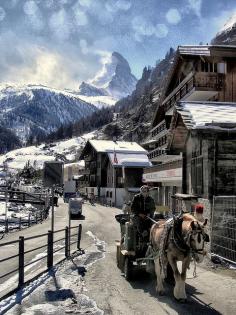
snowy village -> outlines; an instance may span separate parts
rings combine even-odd
[[[206,1],[198,0],[142,1],[126,0],[3,0],[0,4],[0,276],[0,314],[19,315],[69,314],[114,315],[161,315],[236,314],[236,287],[236,3],[232,0]]]

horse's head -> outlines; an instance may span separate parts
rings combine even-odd
[[[194,258],[196,259],[196,262],[200,263],[203,261],[204,257],[206,254],[206,250],[204,249],[205,243],[205,242],[209,242],[209,235],[205,233],[204,229],[207,223],[207,219],[203,222],[205,223],[201,223],[198,221],[191,221],[190,225],[189,230],[186,237],[186,242],[187,244],[190,248]]]

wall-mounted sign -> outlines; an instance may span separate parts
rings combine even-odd
[[[144,173],[143,176],[143,182],[167,182],[178,181],[182,181],[182,168],[174,168],[176,169],[171,169],[167,170],[157,171],[150,173]]]

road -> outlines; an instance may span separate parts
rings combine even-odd
[[[121,213],[119,209],[101,206],[97,204],[94,206],[85,203],[83,211],[86,220],[82,221],[83,229],[81,246],[88,254],[85,266],[91,263],[83,279],[86,287],[86,295],[96,303],[99,309],[104,311],[104,314],[124,315],[185,314],[225,314],[235,314],[236,310],[235,302],[236,282],[236,278],[229,275],[225,275],[218,271],[214,272],[206,268],[197,267],[197,278],[193,278],[191,269],[187,277],[187,285],[186,285],[188,300],[187,304],[182,304],[175,301],[173,297],[173,287],[169,285],[166,286],[167,291],[165,296],[159,297],[155,291],[155,278],[150,277],[145,273],[136,273],[137,277],[135,281],[127,282],[121,274],[119,269],[116,266],[115,256],[116,251],[115,244],[115,240],[119,238],[120,234],[119,225],[114,218],[115,214]],[[61,228],[66,225],[66,206],[62,204],[57,210],[55,222],[57,228]],[[102,256],[100,255],[99,259],[94,259],[94,253],[88,251],[91,246],[91,234],[96,243],[103,243]],[[50,225],[49,221],[37,227],[24,231],[24,233],[36,233],[35,228],[38,232],[46,231]],[[36,300],[43,304],[45,296],[42,294]],[[19,310],[13,314],[22,314]],[[66,314],[66,312],[58,312],[57,314]],[[79,222],[73,221],[74,226]],[[32,293],[30,300],[34,299]],[[24,308],[23,302],[20,309]],[[27,301],[25,308],[28,308]],[[72,285],[70,289],[75,289]]]

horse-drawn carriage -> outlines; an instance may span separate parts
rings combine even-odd
[[[126,280],[131,280],[134,274],[134,270],[138,268],[146,269],[147,272],[156,272],[157,278],[157,291],[162,295],[164,291],[163,284],[163,279],[170,278],[175,280],[175,285],[174,294],[176,299],[181,300],[186,300],[185,287],[185,283],[186,271],[189,266],[191,261],[201,262],[206,254],[204,247],[204,243],[210,240],[204,229],[207,221],[201,222],[197,220],[194,216],[187,211],[192,202],[197,200],[196,196],[177,194],[174,197],[183,202],[183,208],[186,211],[181,211],[175,216],[163,219],[157,216],[152,219],[153,223],[150,233],[150,238],[148,233],[146,237],[138,233],[132,221],[132,214],[120,214],[116,216],[116,220],[120,223],[121,233],[121,239],[115,243],[117,250],[116,255],[117,265],[125,276]],[[181,274],[178,270],[177,261],[182,261],[182,269]]]

